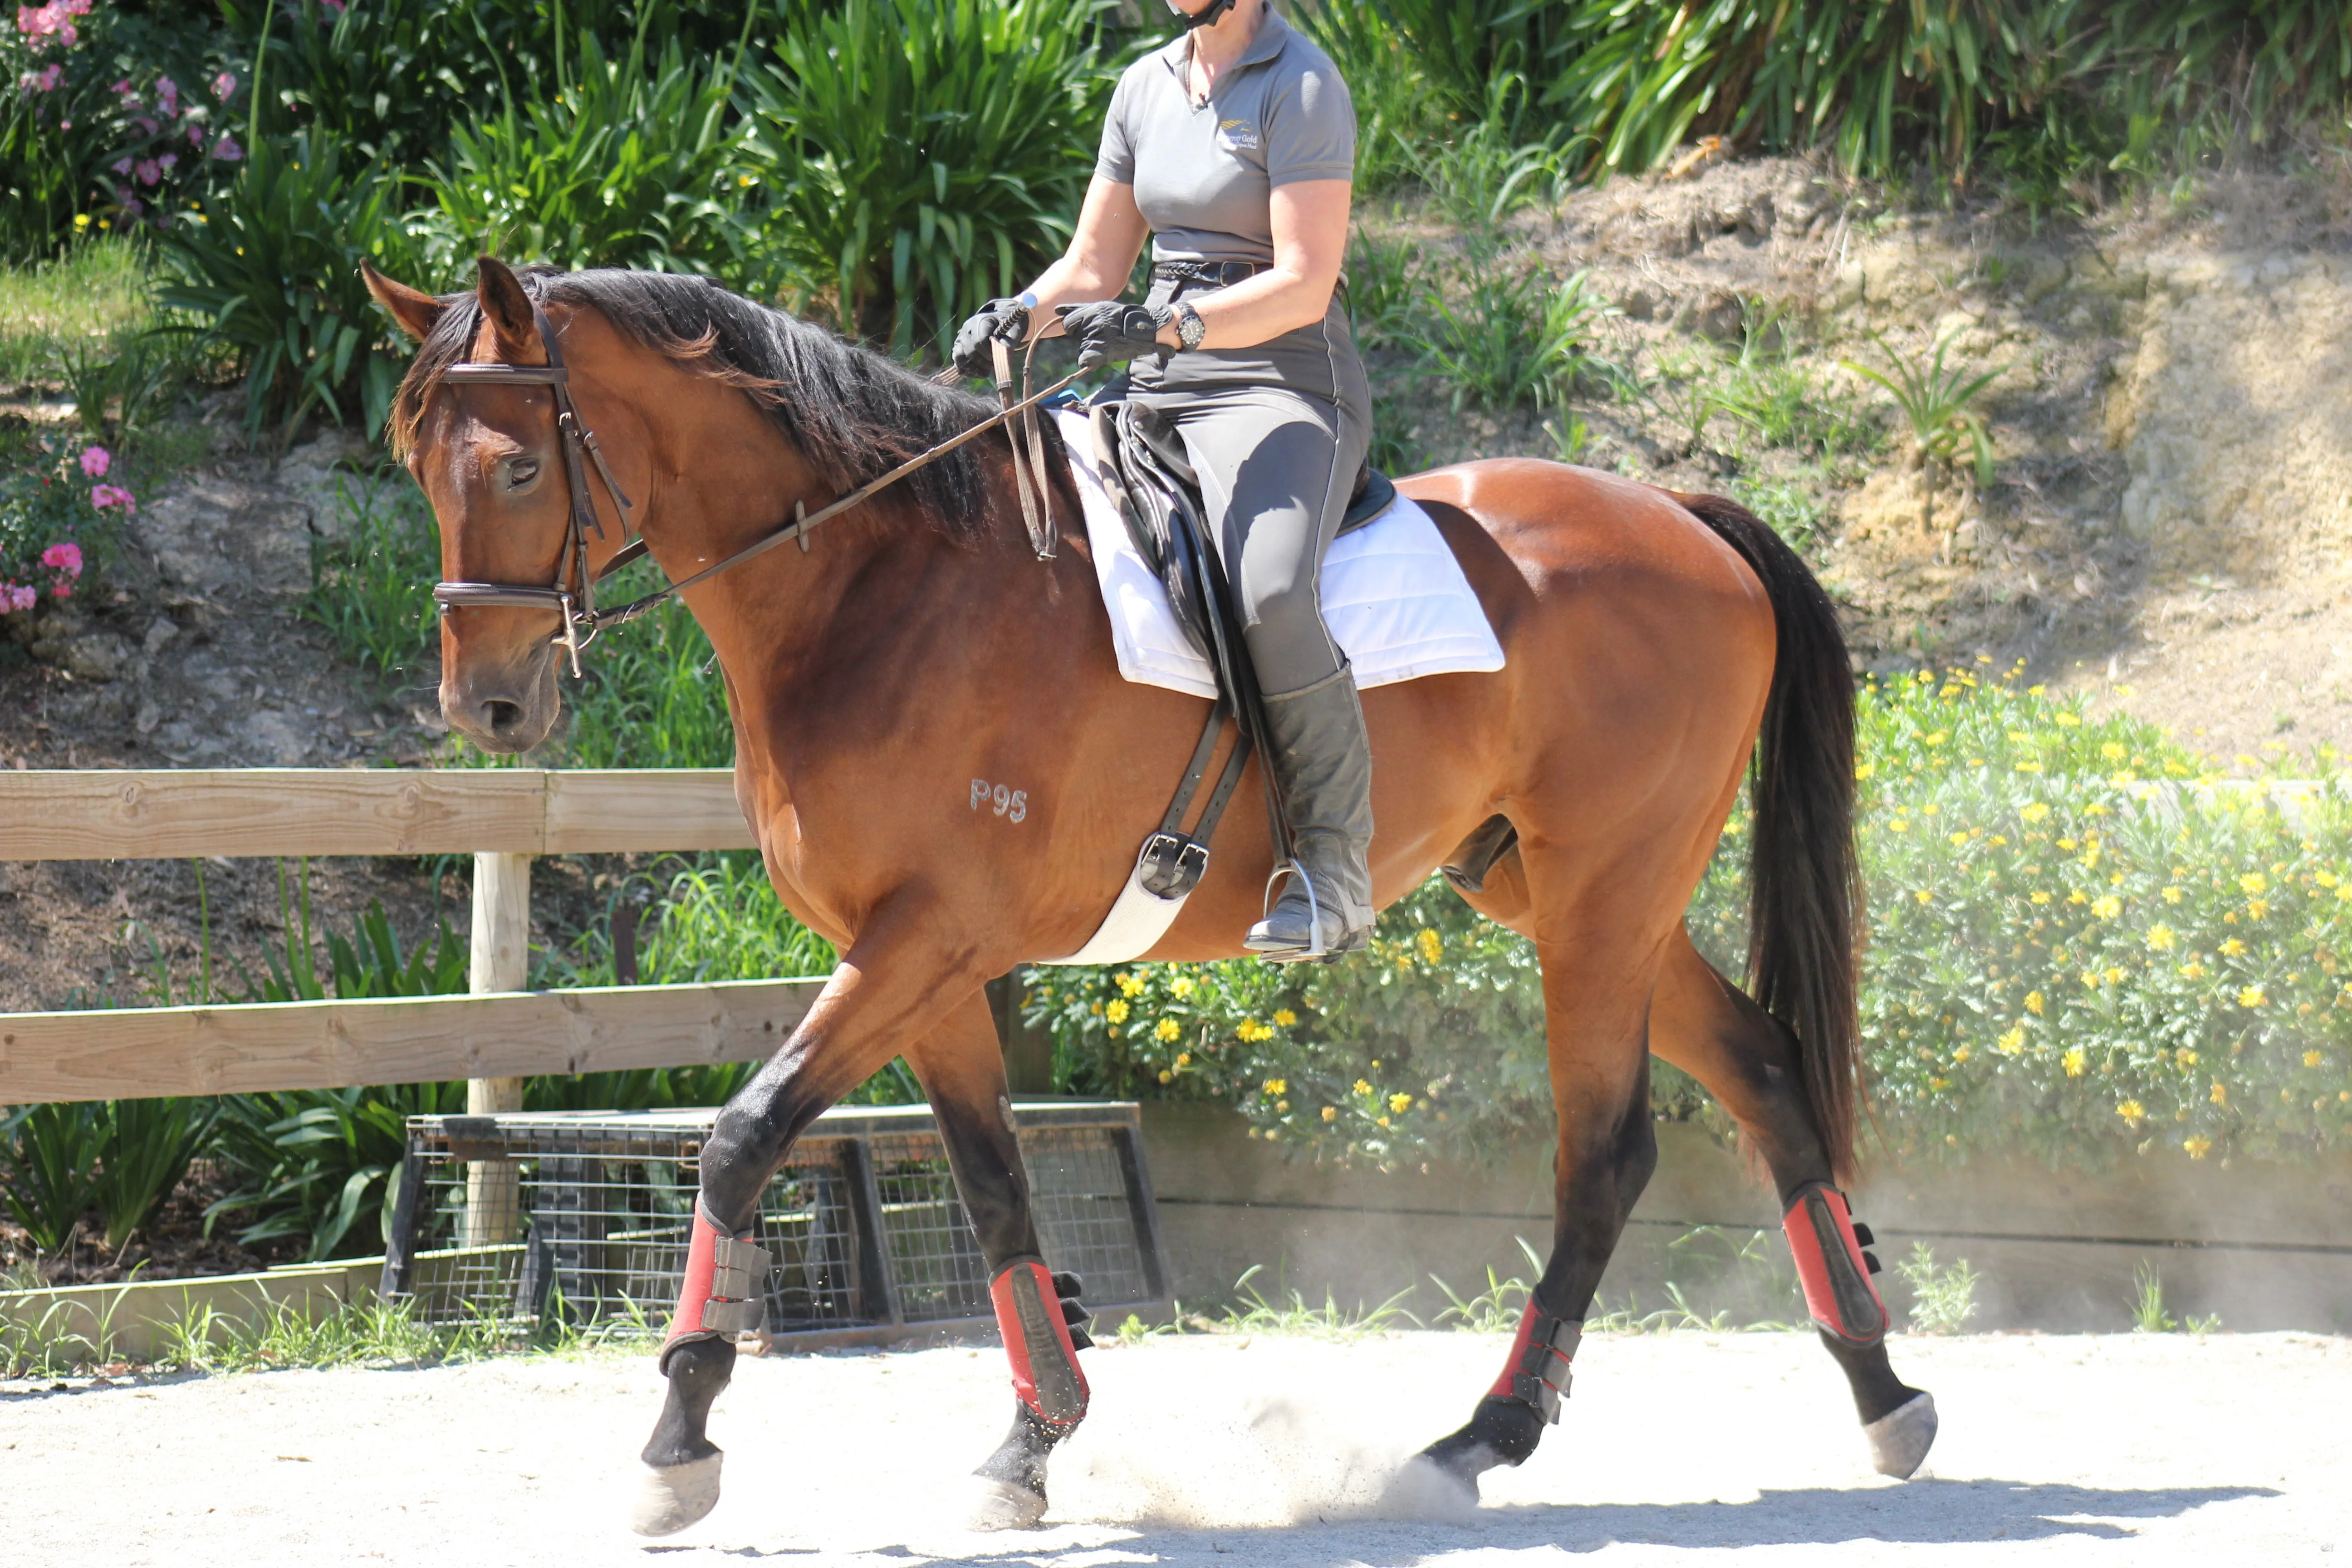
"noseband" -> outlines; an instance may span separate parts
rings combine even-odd
[[[634,506],[609,468],[593,431],[581,421],[569,392],[569,375],[556,335],[536,300],[532,318],[549,363],[541,366],[477,361],[451,364],[439,379],[453,384],[546,386],[553,395],[557,426],[562,444],[569,513],[563,547],[549,585],[442,581],[432,594],[442,615],[464,606],[554,609],[562,623],[550,642],[564,647],[573,678],[581,678],[580,652],[605,627],[636,619],[683,591],[788,541],[797,540],[805,552],[810,531],[999,426],[1005,424],[1054,396],[1077,378],[1076,372],[1018,404],[1009,401],[998,413],[810,513],[795,500],[792,521],[698,573],[607,612],[595,607],[594,586],[648,553],[643,534],[625,543],[601,571],[590,572],[587,536],[606,537],[586,479],[590,462],[619,510],[625,541],[632,530]],[[1052,558],[1049,538],[1038,546],[1041,558]],[[1036,482],[1045,487],[1041,450]],[[1029,497],[1024,487],[1022,498],[1026,513]]]

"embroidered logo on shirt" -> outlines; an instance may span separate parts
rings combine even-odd
[[[1244,120],[1231,119],[1220,121],[1217,130],[1217,144],[1223,150],[1230,152],[1257,151],[1260,146],[1259,132],[1253,123]]]

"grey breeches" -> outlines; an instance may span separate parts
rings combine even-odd
[[[1342,520],[1370,434],[1360,409],[1283,387],[1260,385],[1131,392],[1130,396],[1162,412],[1181,435],[1201,483],[1211,531],[1237,600],[1244,635],[1261,689],[1272,696],[1299,690],[1337,672],[1344,658],[1326,630],[1319,602],[1319,566]]]

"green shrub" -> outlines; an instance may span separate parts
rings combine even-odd
[[[257,135],[226,199],[164,231],[170,277],[158,292],[163,306],[191,313],[210,337],[235,352],[245,375],[248,429],[278,422],[288,435],[312,411],[372,430],[380,428],[405,362],[358,274],[363,258],[396,277],[421,277],[421,251],[401,214],[399,173],[347,153],[339,137],[306,130],[285,142]]]
[[[247,1246],[299,1239],[307,1261],[382,1251],[398,1194],[398,1175],[406,1150],[406,1118],[411,1115],[462,1112],[466,1108],[466,1084],[431,1082],[399,1086],[303,1090],[229,1097],[223,1101],[219,1123],[205,1152],[237,1186],[207,1210],[207,1226],[229,1215],[251,1216],[235,1234]]]
[[[650,57],[641,33],[623,58],[608,60],[593,32],[583,31],[564,89],[549,97],[507,98],[499,111],[459,126],[447,138],[448,155],[428,163],[425,180],[439,213],[430,230],[438,275],[451,275],[476,254],[492,254],[515,263],[542,259],[562,267],[625,266],[662,269],[723,265],[736,249],[731,202],[740,130],[729,106],[741,48],[721,61],[690,64],[677,40]]]
[[[339,523],[333,533],[310,540],[311,586],[298,613],[325,628],[343,657],[390,679],[422,666],[438,637],[437,615],[431,591],[440,574],[437,538],[432,513],[422,494],[402,481],[354,486],[339,480],[336,498]]]
[[[1909,1159],[2021,1148],[2052,1163],[2095,1167],[2133,1153],[2297,1158],[2352,1142],[2352,794],[2338,784],[2230,784],[2154,728],[1965,670],[1866,687],[1862,696],[1862,837],[1872,912],[1862,1006],[1874,1118],[1889,1150]],[[1539,988],[1530,946],[1476,918],[1435,880],[1384,914],[1369,956],[1307,975],[1246,963],[1038,973],[1029,991],[1031,1015],[1054,1029],[1063,1080],[1090,1091],[1197,1097],[1235,1106],[1261,1136],[1299,1150],[1394,1163],[1433,1147],[1476,1154],[1507,1134],[1549,1126]],[[1738,811],[1688,916],[1694,940],[1727,973],[1745,949],[1742,839],[1752,824]],[[1689,1079],[1659,1066],[1652,1097],[1660,1115],[1717,1121]]]
[[[29,1106],[0,1115],[0,1205],[45,1254],[61,1253],[70,1244],[82,1215],[94,1209],[101,1220],[95,1237],[118,1255],[169,1197],[211,1131],[213,1103],[203,1099],[151,1099]]]
[[[1009,294],[1064,246],[1090,169],[1110,79],[1098,62],[1094,18],[1103,0],[785,0],[767,63],[745,75],[744,95],[751,118],[750,173],[760,184],[759,244],[782,291],[830,311],[843,331],[909,353],[935,343],[942,353],[959,321],[990,296]]]
[[[1418,348],[1428,369],[1450,384],[1456,411],[1468,402],[1498,411],[1524,403],[1540,406],[1562,397],[1580,375],[1606,369],[1588,350],[1599,321],[1614,311],[1593,292],[1583,271],[1555,282],[1535,268],[1514,263],[1495,247],[1474,244],[1455,268],[1448,268],[1425,289]]]

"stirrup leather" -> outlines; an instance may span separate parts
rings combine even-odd
[[[766,1282],[772,1261],[770,1252],[751,1242],[751,1229],[730,1236],[710,1220],[698,1198],[692,1215],[688,1253],[676,1311],[657,1363],[666,1373],[669,1356],[678,1345],[694,1341],[756,1331],[764,1327]]]

